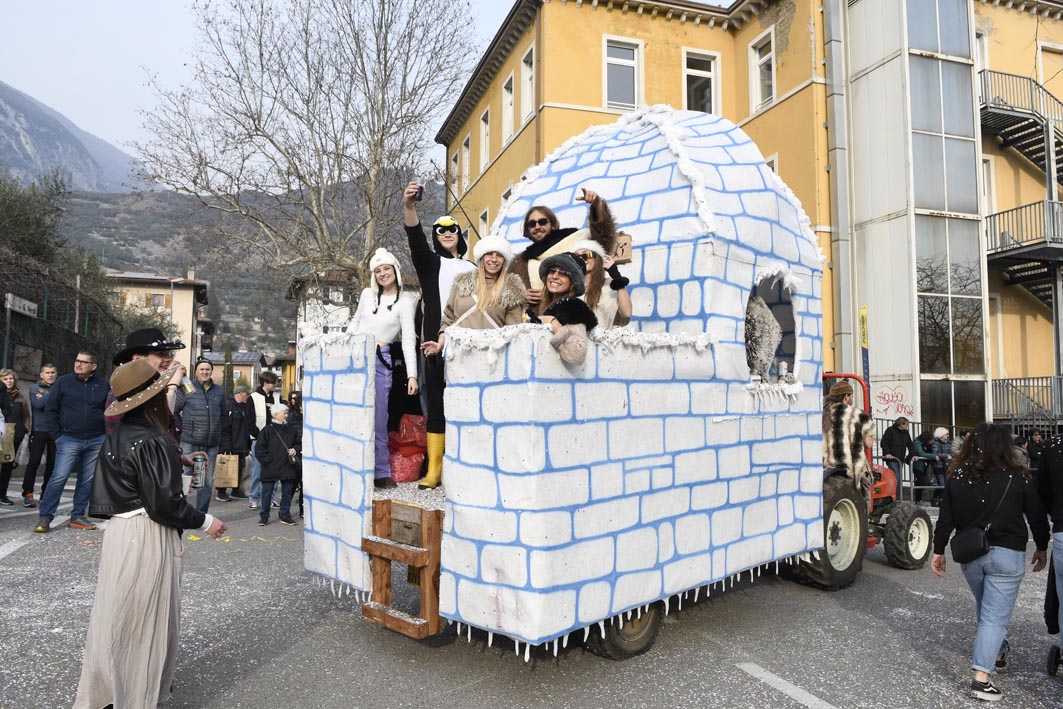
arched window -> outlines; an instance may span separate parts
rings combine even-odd
[[[752,290],[747,304],[745,330],[747,361],[751,375],[766,383],[789,379],[793,375],[796,358],[796,320],[789,290],[780,276],[772,275],[761,279]]]

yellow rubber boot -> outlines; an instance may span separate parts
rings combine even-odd
[[[418,486],[418,489],[434,489],[440,484],[442,473],[442,466],[445,447],[445,434],[441,433],[427,433],[427,445],[428,467],[427,473]]]

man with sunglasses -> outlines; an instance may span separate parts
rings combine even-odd
[[[85,516],[91,492],[97,456],[105,438],[105,425],[104,412],[110,388],[108,381],[96,375],[97,357],[93,352],[79,351],[74,363],[74,372],[58,378],[52,388],[45,407],[45,426],[56,443],[56,464],[41,501],[38,522],[33,531],[37,533],[45,533],[49,531],[67,481],[73,471],[77,471],[76,484],[69,527],[94,531],[97,526]]]
[[[443,305],[448,301],[454,280],[459,274],[476,270],[476,266],[463,258],[468,248],[458,223],[448,215],[440,216],[432,226],[432,248],[430,249],[415,207],[420,186],[412,180],[405,189],[403,202],[404,222],[412,262],[421,285],[423,314],[421,336],[421,341],[435,341],[438,335]],[[437,487],[441,478],[442,462],[445,443],[445,418],[443,408],[444,370],[442,355],[434,354],[425,356],[423,369],[428,456],[428,473],[419,487],[424,489]]]
[[[513,258],[508,271],[519,275],[525,286],[525,299],[532,308],[537,308],[543,297],[542,283],[538,276],[539,264],[550,256],[572,251],[572,245],[586,239],[596,241],[607,255],[615,252],[616,238],[616,227],[606,201],[596,193],[582,187],[576,200],[588,203],[588,226],[582,229],[560,228],[557,217],[550,208],[540,205],[532,206],[525,215],[524,236],[535,243]]]

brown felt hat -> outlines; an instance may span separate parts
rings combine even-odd
[[[848,381],[843,380],[832,385],[829,391],[829,396],[833,398],[840,398],[845,395],[851,395],[855,393]]]
[[[112,375],[110,381],[111,387],[116,399],[104,412],[106,416],[115,416],[123,414],[146,403],[167,386],[178,370],[178,365],[161,374],[145,359],[139,359],[119,366]]]

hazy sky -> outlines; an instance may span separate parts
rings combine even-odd
[[[137,109],[153,106],[154,97],[146,79],[150,72],[165,86],[172,88],[187,80],[186,66],[194,40],[194,25],[186,0],[96,0],[88,2],[73,0],[38,0],[5,2],[0,23],[0,79],[63,114],[81,128],[126,150],[129,141],[144,138]],[[484,49],[513,4],[510,0],[472,0],[478,46]]]

